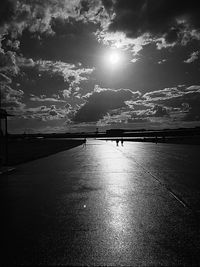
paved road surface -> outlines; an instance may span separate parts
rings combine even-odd
[[[200,258],[199,254],[200,242],[199,214],[200,208],[200,170],[199,166],[200,146],[141,143],[124,143],[124,147],[116,146],[115,142],[108,142],[96,140],[89,140],[86,147],[78,147],[41,159],[25,164],[19,165],[14,173],[0,177],[0,192],[2,200],[1,217],[4,227],[1,228],[1,236],[4,244],[3,255],[0,261],[4,261],[8,264],[55,265],[90,265],[167,266],[192,266],[200,265]]]

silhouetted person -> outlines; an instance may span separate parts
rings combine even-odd
[[[123,143],[124,141],[122,137],[121,142],[121,146],[123,146]]]
[[[118,138],[116,141],[116,146],[118,146],[119,142]]]
[[[86,140],[87,142],[86,138],[84,138],[83,143],[83,147],[86,147]]]

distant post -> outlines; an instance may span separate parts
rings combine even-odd
[[[10,116],[14,116],[7,113],[6,110],[0,108],[0,166],[7,164],[8,160],[8,128],[7,117]]]
[[[5,110],[1,109],[0,110],[0,166],[1,166],[7,162],[7,114]]]

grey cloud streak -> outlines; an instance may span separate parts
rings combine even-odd
[[[181,120],[184,121],[200,121],[200,86],[198,85],[193,85],[188,87],[184,86],[170,88],[166,88],[162,90],[159,90],[147,93],[143,95],[142,99],[138,100],[139,101],[135,104],[153,105],[162,106],[165,110],[166,108],[166,115],[168,114],[174,116],[178,116],[182,114]],[[159,111],[158,109],[158,114],[162,111],[161,113],[165,114],[165,111],[160,109]]]

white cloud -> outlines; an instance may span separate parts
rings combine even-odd
[[[62,103],[66,103],[66,101],[64,100],[52,97],[44,97],[32,95],[30,98],[31,101],[38,102],[53,102]]]
[[[87,76],[91,74],[94,70],[94,68],[82,68],[78,67],[74,64],[64,63],[66,62],[56,61],[39,60],[35,62],[35,64],[36,68],[41,72],[45,71],[54,74],[60,74],[65,78],[63,79],[71,84],[71,85],[78,84],[82,81],[84,81],[88,79]]]
[[[19,68],[17,64],[17,59],[16,52],[10,51],[4,52],[6,51],[2,50],[0,52],[0,72],[3,72],[11,75],[15,75],[19,73]]]
[[[189,64],[195,61],[199,58],[199,54],[200,52],[198,51],[194,51],[196,52],[191,53],[188,59],[184,60],[184,63],[188,63]]]
[[[163,59],[159,61],[158,60],[158,64],[162,64],[166,62],[167,60],[168,59]]]
[[[192,91],[195,92],[196,91],[200,92],[200,85],[193,85],[188,87],[184,90],[188,91]]]

